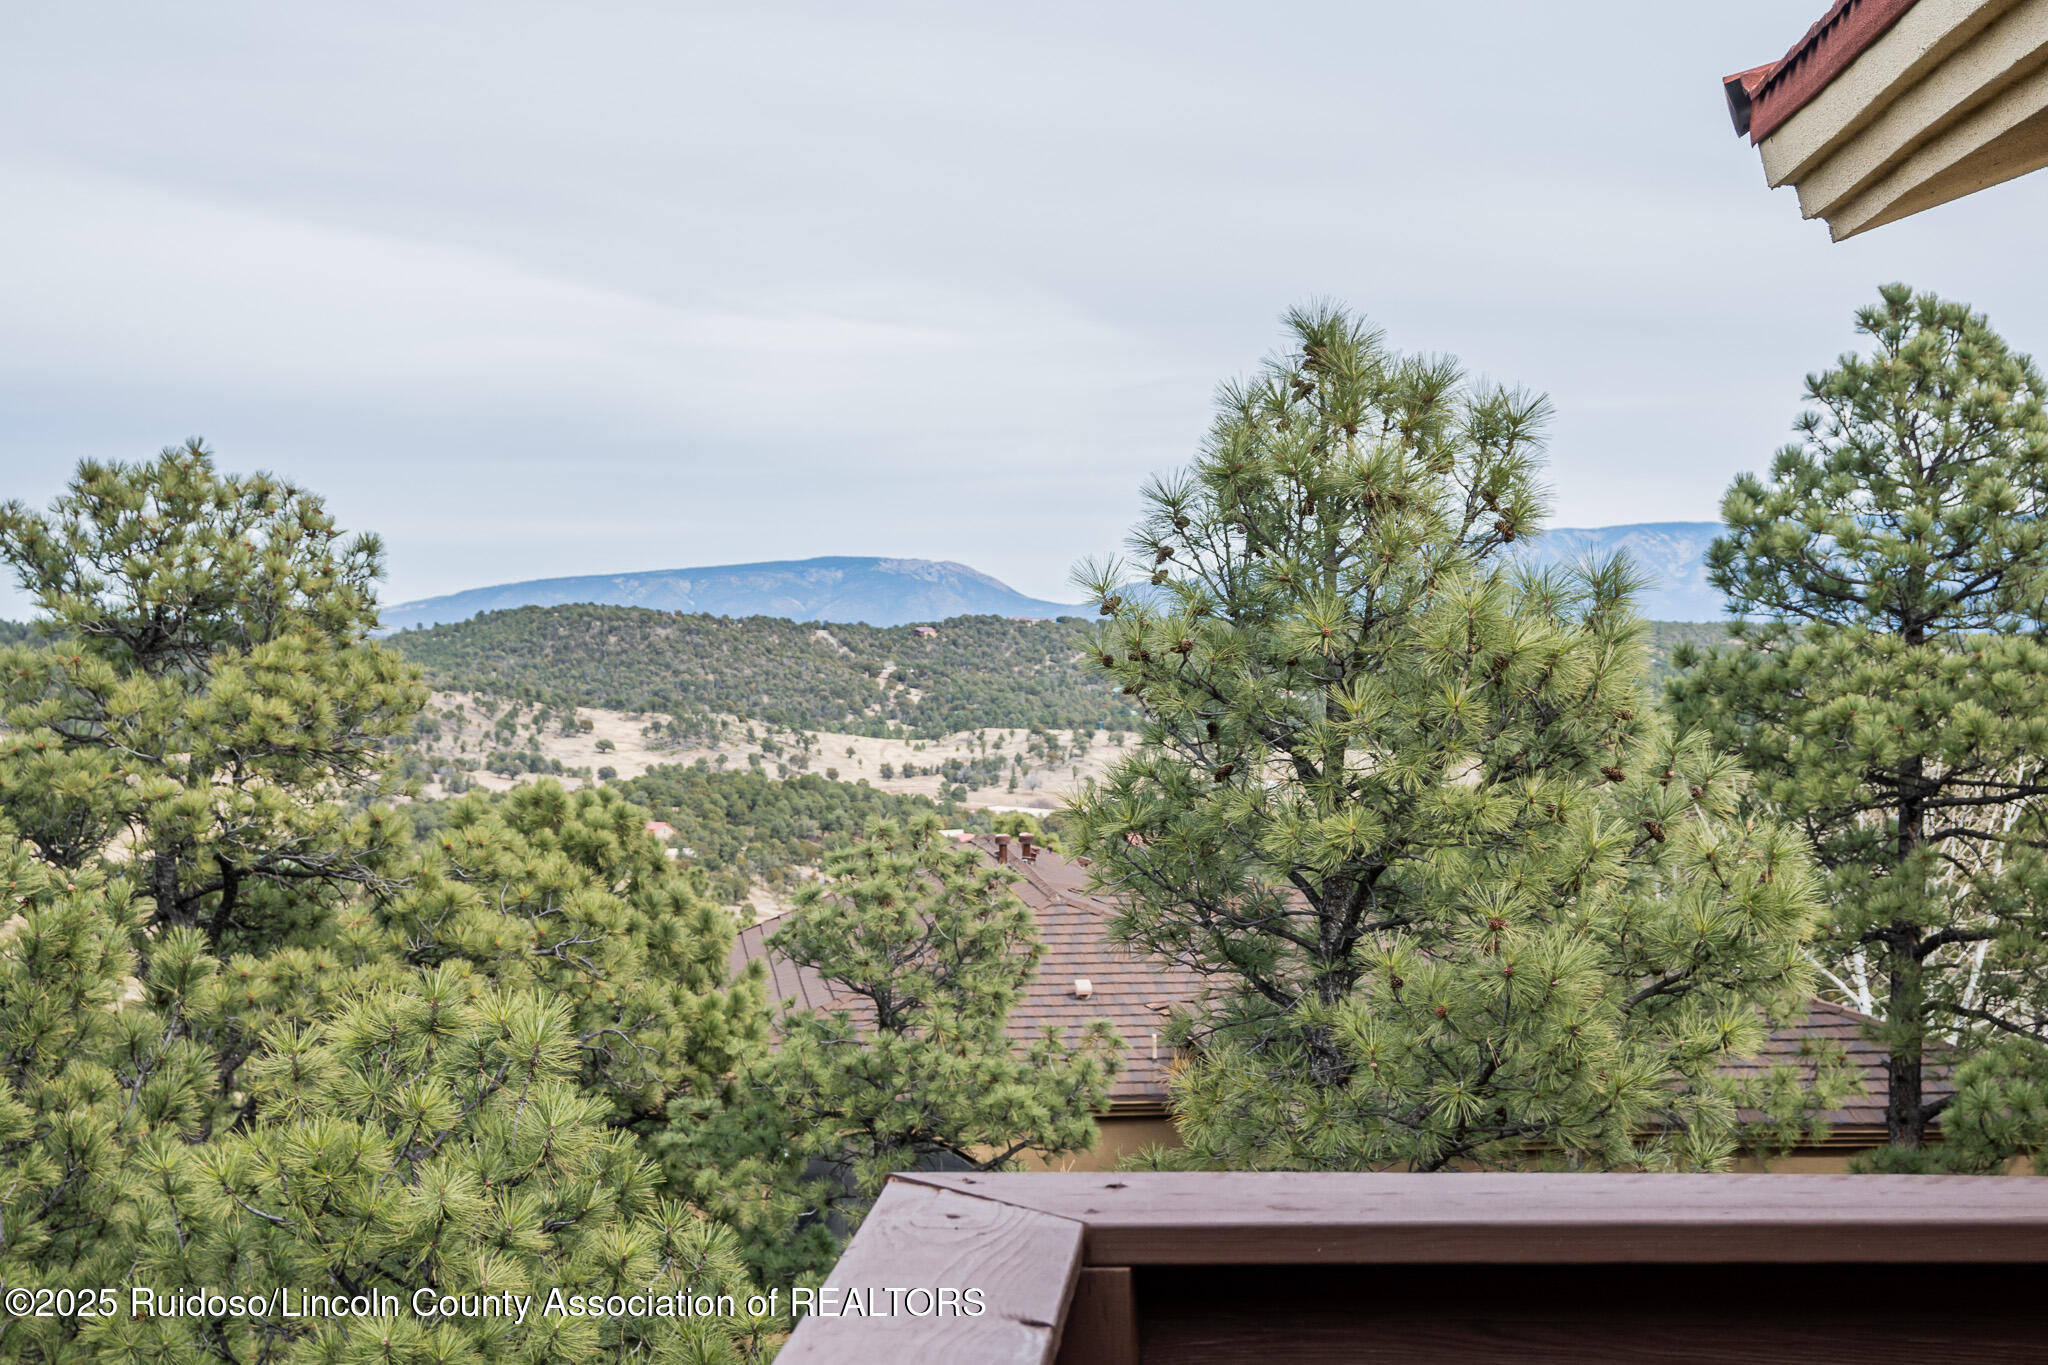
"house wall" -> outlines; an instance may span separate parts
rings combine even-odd
[[[1739,1157],[1730,1169],[1736,1172],[1809,1175],[1850,1173],[1853,1158],[1874,1149],[1859,1147],[1817,1147],[1797,1148],[1787,1153],[1764,1160],[1748,1154]]]
[[[1161,1114],[1097,1116],[1098,1143],[1089,1151],[1047,1161],[1027,1157],[1022,1164],[1026,1170],[1108,1171],[1117,1169],[1122,1160],[1148,1147],[1179,1147],[1181,1143],[1171,1120]]]
[[[1921,0],[1821,92],[1759,144],[1768,184],[1796,184],[1804,216],[1825,218],[1836,241],[2029,172],[2048,161],[2048,0]]]
[[[1871,1142],[1834,1144],[1824,1147],[1798,1148],[1784,1155],[1763,1161],[1745,1155],[1730,1169],[1740,1172],[1761,1172],[1775,1174],[1849,1174],[1853,1159],[1873,1152],[1885,1145],[1880,1138]],[[2030,1176],[2035,1174],[2032,1163],[2023,1155],[2010,1159],[1999,1173],[2008,1176]]]

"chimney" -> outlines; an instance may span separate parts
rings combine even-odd
[[[1020,845],[1022,858],[1026,861],[1035,861],[1038,851],[1034,844],[1034,836],[1029,833],[1020,833],[1018,837]]]
[[[995,835],[996,851],[996,860],[999,864],[1008,862],[1009,858],[1010,838],[1008,834],[999,833]]]

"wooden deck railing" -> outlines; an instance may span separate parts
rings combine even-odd
[[[823,1311],[806,1317],[779,1358],[781,1365],[1218,1365],[1222,1362],[1359,1361],[1585,1365],[1592,1362],[1770,1362],[1774,1365],[2048,1361],[2048,1180],[2026,1177],[1234,1174],[910,1174],[894,1179],[830,1276]]]

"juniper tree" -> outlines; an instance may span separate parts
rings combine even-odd
[[[84,866],[118,836],[133,844],[156,926],[199,925],[217,945],[258,947],[291,933],[320,887],[363,882],[390,849],[330,796],[366,785],[381,769],[381,741],[404,730],[425,699],[413,669],[368,641],[383,553],[374,536],[343,537],[316,496],[269,475],[223,476],[199,441],[133,466],[85,461],[47,515],[13,501],[0,508],[0,553],[41,612],[50,647],[16,646],[0,654],[0,794],[18,831],[61,866]]]
[[[1709,550],[1709,574],[1738,618],[1731,647],[1683,654],[1669,697],[1676,712],[1738,747],[1758,778],[1757,795],[1794,815],[1816,848],[1832,913],[1821,949],[1845,996],[1882,1016],[1875,1034],[1889,1052],[1886,1111],[1892,1166],[1909,1166],[1948,1100],[1927,1097],[1923,1072],[1929,1047],[2004,1036],[2013,1046],[1959,1090],[1980,1111],[1963,1124],[1979,1136],[1999,1129],[1995,1081],[2040,1066],[2048,1039],[2048,873],[2042,799],[2048,792],[2048,422],[2040,372],[1967,307],[1891,284],[1855,320],[1870,349],[1806,380],[1809,406],[1767,476],[1740,476],[1722,501],[1727,531]]]
[[[769,944],[782,956],[822,977],[839,1009],[784,1014],[778,1051],[739,1088],[739,1101],[706,1123],[682,1112],[666,1143],[672,1174],[724,1220],[748,1231],[752,1256],[768,1273],[823,1272],[834,1255],[833,1231],[856,1223],[892,1172],[932,1165],[979,1170],[1008,1169],[1022,1156],[1054,1157],[1092,1147],[1120,1045],[1106,1020],[1066,1035],[1052,1027],[1021,1048],[1005,1032],[1006,1017],[1029,983],[1043,950],[1031,913],[1006,889],[1012,875],[951,843],[930,815],[902,824],[883,822],[828,859],[823,882],[807,887]]]
[[[1766,821],[1734,818],[1744,777],[1729,759],[1661,724],[1645,698],[1642,629],[1630,611],[1631,572],[1616,562],[1573,575],[1527,571],[1511,551],[1539,528],[1542,399],[1465,383],[1453,361],[1402,356],[1341,310],[1290,313],[1287,348],[1251,380],[1223,388],[1209,437],[1191,469],[1151,483],[1131,545],[1148,586],[1122,561],[1090,565],[1076,579],[1100,598],[1097,662],[1146,715],[1138,745],[1074,803],[1072,840],[1121,909],[1114,932],[1132,947],[1208,976],[1210,998],[1181,1024],[1190,1057],[1173,1082],[1184,1162],[1245,1167],[1349,1168],[1555,1161],[1619,1167],[1711,1164],[1725,1155],[1733,1108],[1711,1075],[1718,1057],[1759,1045],[1765,1010],[1797,1001],[1807,979],[1799,948],[1810,918],[1809,875],[1796,837]]]

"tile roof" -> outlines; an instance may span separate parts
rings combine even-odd
[[[1111,1089],[1111,1112],[1162,1110],[1167,1097],[1166,1076],[1173,1054],[1158,1038],[1168,1011],[1203,998],[1204,980],[1191,970],[1139,958],[1109,941],[1108,922],[1115,912],[1110,902],[1088,894],[1085,865],[1042,850],[1030,862],[1017,857],[1014,847],[1008,866],[1021,877],[1010,889],[1033,912],[1045,949],[1036,977],[1008,1018],[1008,1033],[1020,1042],[1036,1039],[1047,1025],[1076,1030],[1094,1020],[1108,1019],[1124,1041],[1124,1069]],[[853,1007],[854,1002],[835,1000],[830,986],[813,972],[790,963],[765,945],[777,924],[768,920],[740,932],[732,953],[733,970],[758,957],[769,966],[771,997],[792,1000],[794,1008],[818,1011]],[[993,859],[994,840],[984,835],[967,842]],[[1085,1000],[1074,993],[1076,979],[1087,979],[1092,989]]]
[[[1887,1083],[1885,1047],[1867,1036],[1872,1017],[1841,1005],[1817,999],[1810,1001],[1805,1018],[1772,1032],[1757,1058],[1728,1060],[1720,1067],[1724,1074],[1739,1077],[1758,1075],[1773,1065],[1787,1065],[1810,1079],[1816,1064],[1800,1052],[1811,1045],[1825,1043],[1838,1044],[1862,1080],[1862,1094],[1851,1095],[1842,1106],[1823,1115],[1830,1127],[1855,1136],[1884,1133]],[[1952,1093],[1949,1064],[1930,1054],[1923,1065],[1923,1099],[1931,1103]]]
[[[1723,84],[1738,133],[1748,135],[1753,143],[1760,142],[1809,102],[1896,23],[1918,0],[1836,0],[1827,11],[1780,60],[1724,78]]]
[[[1022,877],[1011,889],[1033,913],[1046,949],[1036,977],[1008,1020],[1008,1032],[1021,1043],[1036,1038],[1046,1025],[1076,1029],[1096,1019],[1110,1019],[1125,1042],[1124,1069],[1111,1091],[1111,1112],[1164,1112],[1168,1097],[1166,1081],[1173,1054],[1158,1041],[1161,1023],[1173,1008],[1199,1003],[1207,988],[1202,975],[1184,967],[1142,959],[1110,942],[1108,928],[1115,906],[1088,891],[1086,865],[1043,850],[1028,863],[1014,853],[1007,865]],[[1862,1077],[1864,1091],[1825,1116],[1839,1141],[1884,1133],[1884,1049],[1865,1035],[1870,1018],[1845,1007],[1815,999],[1804,1018],[1772,1032],[1758,1057],[1728,1061],[1722,1069],[1731,1076],[1750,1076],[1783,1063],[1810,1077],[1815,1064],[1801,1050],[1823,1041],[1839,1044]],[[759,957],[768,964],[771,998],[791,1000],[793,1008],[814,1011],[857,1007],[859,1002],[836,1000],[829,985],[809,969],[797,967],[766,946],[777,925],[771,919],[739,933],[730,959],[734,970]],[[1949,1092],[1947,1067],[1929,1059],[1925,1097],[1932,1102]],[[965,841],[993,859],[995,842],[986,835]],[[1093,989],[1085,1000],[1073,993],[1076,978],[1087,978]]]

